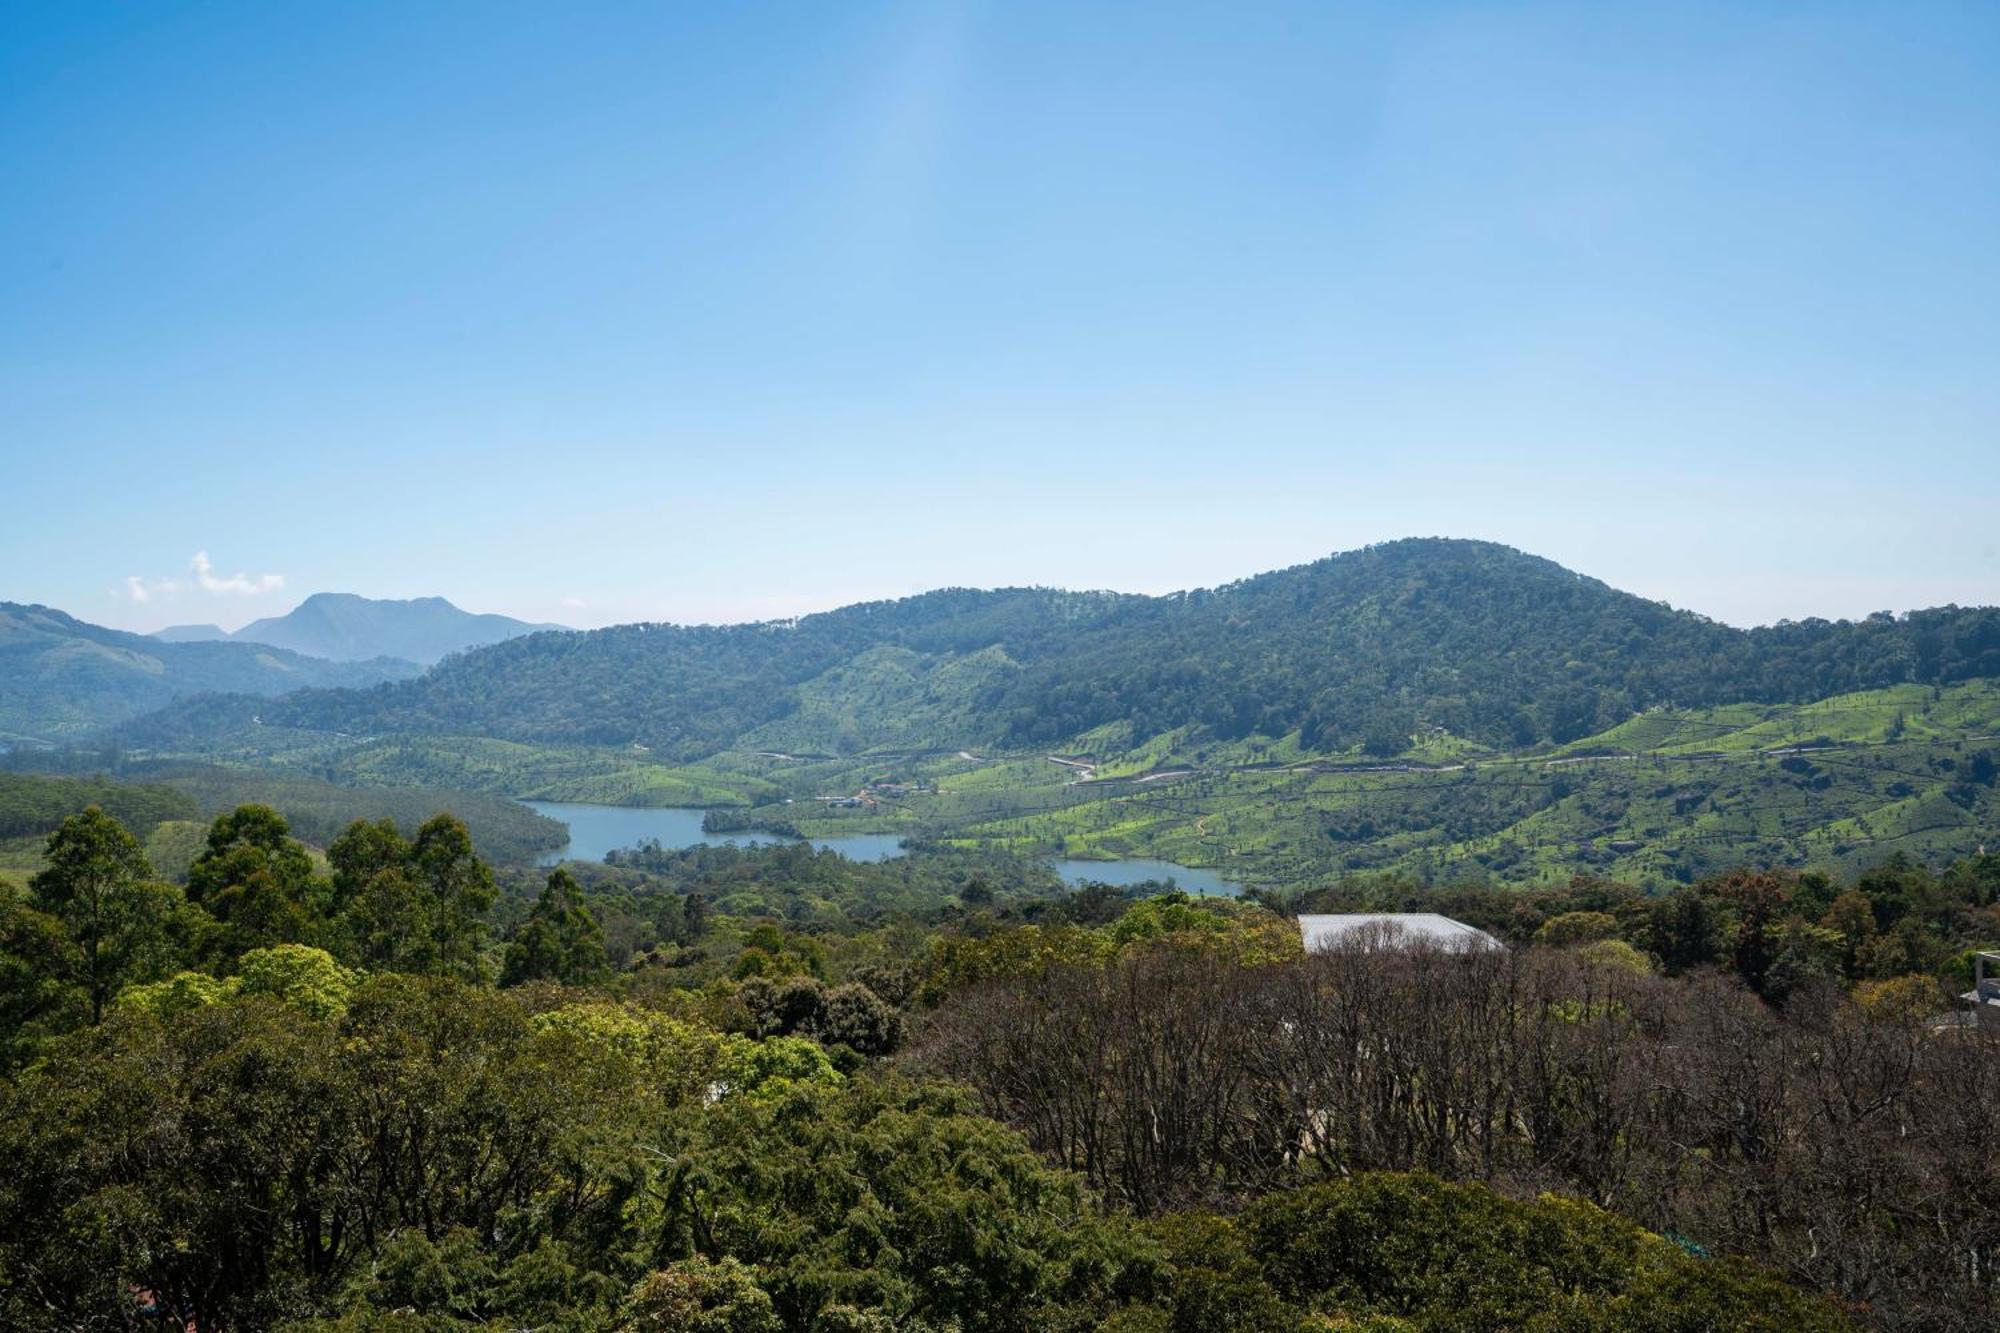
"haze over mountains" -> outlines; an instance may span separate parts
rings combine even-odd
[[[225,692],[249,696],[270,696],[310,686],[360,686],[412,676],[421,669],[408,662],[383,658],[351,662],[334,662],[263,644],[227,642],[173,642],[96,626],[44,606],[0,602],[0,744],[57,743],[79,739],[103,727],[161,707],[180,697],[202,693]]]
[[[876,748],[1042,748],[1115,727],[1124,747],[1188,726],[1222,737],[1297,735],[1306,750],[1398,753],[1416,731],[1439,729],[1485,746],[1514,747],[1574,741],[1655,705],[1799,701],[1896,683],[1942,683],[2000,674],[2000,610],[1950,608],[1852,622],[1804,621],[1745,631],[1622,592],[1548,561],[1491,543],[1427,538],[1388,543],[1212,589],[1158,597],[1045,589],[945,590],[780,622],[718,627],[635,625],[513,639],[462,654],[420,677],[373,690],[308,690],[260,711],[266,725],[344,732],[441,734],[569,744],[642,745],[664,757],[688,759],[735,746],[849,754]]]
[[[268,644],[332,661],[351,662],[388,657],[428,666],[456,652],[546,630],[566,629],[560,625],[527,623],[504,615],[468,613],[441,596],[402,600],[368,598],[350,594],[318,592],[285,615],[257,620],[232,634],[214,625],[174,625],[152,636],[166,642],[238,641]]]

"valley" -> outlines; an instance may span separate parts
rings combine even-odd
[[[2000,380],[2000,6],[1991,3],[1039,5],[80,5],[22,0],[4,18],[0,660],[0,1333],[1991,1333],[2000,1326]]]
[[[450,657],[419,677],[366,689],[308,689],[273,698],[210,691],[89,732],[89,755],[296,773],[348,787],[444,789],[539,801],[711,810],[710,826],[826,839],[875,835],[1081,861],[1157,860],[1243,884],[1296,887],[1347,874],[1390,873],[1443,883],[1545,884],[1583,873],[1669,886],[1747,862],[1850,871],[1896,851],[1935,862],[1977,850],[1995,820],[1993,757],[2000,745],[2000,611],[1972,607],[1742,631],[1630,596],[1534,557],[1485,543],[1413,539],[1172,597],[963,588],[770,624],[695,628],[644,625],[516,637]]]
[[[827,839],[878,834],[1082,861],[1150,858],[1214,872],[1236,882],[1294,886],[1351,873],[1388,871],[1441,882],[1554,883],[1580,872],[1655,884],[1680,883],[1744,862],[1853,870],[1896,851],[1931,860],[1977,850],[1997,821],[1992,759],[2000,752],[2000,683],[1980,681],[1944,686],[1905,685],[1803,703],[1650,710],[1597,734],[1524,752],[1492,749],[1432,731],[1393,757],[1307,751],[1296,735],[1228,741],[1188,727],[1121,750],[1118,727],[1077,738],[1063,755],[894,750],[835,757],[727,750],[688,764],[666,764],[623,748],[545,745],[474,737],[355,737],[258,725],[199,755],[225,764],[300,769],[355,786],[441,786],[531,800],[621,806],[714,808],[723,826]]]

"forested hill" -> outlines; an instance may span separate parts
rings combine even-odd
[[[49,607],[0,602],[0,744],[60,741],[154,710],[184,695],[223,691],[268,696],[312,686],[357,686],[412,675],[418,669],[409,663],[380,661],[335,663],[263,645],[223,642],[168,642],[88,624]]]
[[[1851,622],[1806,621],[1744,631],[1618,591],[1545,560],[1489,543],[1421,538],[1375,546],[1213,589],[1157,597],[1035,589],[947,590],[779,622],[723,627],[630,626],[512,640],[455,657],[421,678],[368,690],[305,691],[264,710],[269,722],[358,732],[438,732],[545,741],[645,745],[663,757],[692,757],[737,744],[845,750],[895,746],[1052,746],[1108,723],[1131,724],[1130,742],[1192,724],[1226,737],[1297,732],[1309,749],[1401,748],[1411,732],[1431,727],[1494,746],[1567,741],[1606,728],[1648,705],[1799,701],[1880,685],[2000,676],[2000,610],[1946,608]]]

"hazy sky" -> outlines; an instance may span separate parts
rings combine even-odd
[[[1216,582],[1402,534],[1484,536],[1735,623],[2000,598],[2000,3],[1281,3],[100,5],[65,0],[0,8],[0,594],[121,626],[247,621],[317,590],[422,596],[567,623],[758,618],[951,584],[1041,583],[1154,591]]]

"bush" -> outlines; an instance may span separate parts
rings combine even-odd
[[[341,966],[327,951],[300,944],[283,944],[245,951],[238,960],[237,988],[242,995],[267,995],[320,1019],[333,1019],[344,1013],[360,974]]]
[[[236,985],[201,972],[183,971],[162,981],[130,986],[121,991],[116,1002],[120,1007],[150,1014],[157,1018],[170,1019],[199,1008],[223,1002],[237,993]]]
[[[859,983],[848,983],[827,993],[817,1030],[822,1040],[847,1046],[863,1056],[878,1056],[888,1054],[896,1044],[900,1027],[897,1011],[866,986]]]
[[[622,1329],[635,1333],[778,1333],[781,1327],[768,1294],[759,1287],[749,1269],[732,1257],[714,1261],[691,1257],[647,1276],[634,1286]]]
[[[1421,1326],[1471,1331],[1537,1328],[1690,1330],[1701,1329],[1844,1330],[1852,1327],[1831,1308],[1773,1280],[1731,1265],[1691,1258],[1677,1247],[1637,1225],[1581,1201],[1548,1195],[1522,1204],[1478,1184],[1450,1184],[1424,1174],[1371,1173],[1335,1184],[1311,1186],[1264,1198],[1243,1215],[1251,1249],[1280,1296],[1309,1308],[1414,1319]],[[1752,1312],[1764,1323],[1744,1323]]]

